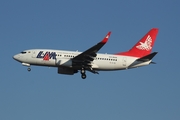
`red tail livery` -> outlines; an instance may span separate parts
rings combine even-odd
[[[155,40],[158,32],[158,29],[156,28],[151,29],[143,38],[141,38],[129,51],[125,52],[117,53],[119,55],[131,56],[136,57],[142,57],[147,55],[150,54],[154,45]]]

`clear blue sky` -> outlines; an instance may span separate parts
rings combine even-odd
[[[1,54],[0,71],[0,120],[180,120],[180,76],[179,63],[180,59],[179,54],[180,34],[180,2],[176,0],[103,0],[51,0],[0,0],[0,50]],[[108,31],[113,31],[108,42],[100,51],[102,53],[114,53],[127,50],[133,46],[141,37],[153,27],[160,28],[153,51],[160,52],[155,56],[154,60],[158,64],[145,67],[123,71],[107,72],[100,72],[100,76],[87,72],[87,80],[82,80],[79,73],[73,76],[57,74],[57,68],[40,67],[32,66],[32,71],[27,73],[27,68],[12,59],[12,56],[26,49],[39,48],[48,48],[70,50],[76,50],[83,51],[100,41],[105,36]]]

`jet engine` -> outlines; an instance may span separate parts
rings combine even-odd
[[[61,74],[73,75],[73,74],[78,72],[78,70],[75,70],[71,68],[63,67],[58,67],[58,73]]]

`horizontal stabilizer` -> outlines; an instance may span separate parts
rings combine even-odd
[[[150,62],[150,64],[157,64],[154,62]]]
[[[141,58],[137,59],[137,61],[147,62],[148,61],[152,59],[158,52],[154,52],[150,54]]]

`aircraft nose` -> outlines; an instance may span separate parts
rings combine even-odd
[[[13,58],[14,60],[18,60],[20,57],[20,55],[16,54],[18,55],[14,55]]]

